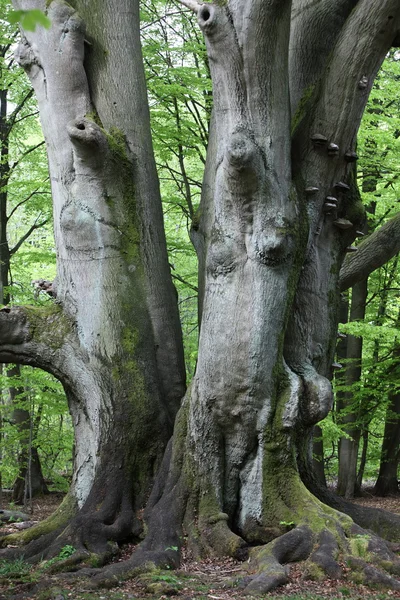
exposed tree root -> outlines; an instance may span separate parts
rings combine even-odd
[[[197,546],[211,550],[215,544],[214,554],[219,554],[229,537],[229,531],[237,547],[242,549],[242,559],[249,553],[250,561],[243,566],[250,573],[237,581],[244,594],[254,595],[263,594],[287,583],[290,577],[290,563],[304,561],[304,577],[313,580],[322,580],[327,577],[334,579],[346,579],[352,582],[380,588],[400,590],[400,560],[385,541],[355,524],[346,516],[327,508],[323,516],[319,511],[313,524],[310,519],[265,545],[245,549],[245,541],[229,530],[226,518],[218,519],[197,531],[203,539]],[[179,479],[169,495],[163,497],[161,504],[167,505],[176,493],[181,502],[169,506],[173,518],[166,522],[162,517],[163,510],[154,510],[152,532],[136,549],[129,560],[106,565],[102,568],[98,568],[111,558],[117,544],[111,544],[105,549],[104,542],[92,537],[91,547],[99,550],[98,555],[92,552],[81,542],[71,557],[54,563],[45,570],[47,575],[57,573],[61,579],[83,579],[85,587],[94,588],[102,587],[111,588],[154,568],[175,569],[180,565],[183,540],[182,516],[189,497],[181,491]],[[25,556],[30,555],[29,563],[48,558],[65,543],[77,540],[75,524],[82,523],[81,517],[73,519],[68,527],[57,530],[30,542],[27,547],[8,550],[7,558],[13,558],[10,554],[23,551]],[[47,543],[50,553],[43,548]]]
[[[5,536],[1,541],[0,557],[7,559],[12,559],[22,556],[29,562],[34,564],[60,556],[61,550],[67,546],[74,550],[73,555],[66,560],[57,561],[52,570],[63,570],[76,569],[78,564],[98,566],[106,564],[118,551],[118,543],[136,535],[142,530],[134,513],[130,494],[119,491],[110,492],[101,503],[96,503],[96,493],[91,494],[82,509],[78,511],[70,495],[68,496],[54,514],[36,526],[22,532]]]
[[[400,561],[383,540],[370,534],[354,524],[347,533],[338,522],[336,531],[326,528],[316,534],[307,526],[297,527],[265,546],[252,549],[250,553],[250,566],[256,573],[242,579],[240,584],[248,594],[264,594],[289,581],[289,563],[301,561],[306,561],[304,575],[305,579],[322,580],[327,577],[335,579],[341,579],[346,576],[351,582],[377,587],[400,590],[400,582],[397,577],[400,573]],[[342,564],[350,567],[351,572],[345,575]]]
[[[301,479],[311,493],[327,506],[346,514],[352,518],[354,522],[365,529],[373,531],[377,535],[395,544],[400,548],[400,515],[381,509],[357,505],[339,496],[320,484],[313,475],[313,470],[307,449],[303,453],[298,456],[298,463]],[[307,448],[307,442],[304,446]]]
[[[249,575],[239,578],[238,585],[243,589],[243,593],[251,595],[263,594],[289,582],[290,575],[290,563],[304,561],[304,578],[321,581],[327,577],[335,579],[345,579],[354,583],[380,588],[400,590],[400,560],[389,548],[385,541],[367,532],[355,524],[345,527],[340,517],[333,525],[329,514],[329,524],[317,532],[307,525],[301,525],[265,545],[250,548],[250,561],[243,567],[249,571]],[[85,586],[92,588],[103,587],[110,588],[118,585],[125,580],[134,578],[146,571],[150,571],[156,568],[171,569],[178,568],[180,561],[180,547],[167,547],[162,551],[150,551],[144,542],[138,547],[129,560],[109,565],[101,569],[82,569],[63,577],[85,579]]]

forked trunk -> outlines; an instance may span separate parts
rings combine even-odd
[[[313,426],[327,414],[333,400],[330,378],[336,338],[339,270],[348,247],[362,221],[364,211],[355,185],[354,148],[358,126],[376,73],[400,26],[399,0],[340,0],[336,1],[244,0],[200,4],[195,0],[179,0],[195,12],[206,42],[213,83],[214,107],[196,243],[200,257],[201,325],[197,370],[176,420],[173,440],[166,453],[147,507],[148,534],[129,562],[112,565],[94,579],[130,577],[134,568],[145,564],[177,565],[185,531],[191,548],[202,554],[227,554],[245,558],[250,545],[272,543],[250,552],[256,574],[244,582],[247,592],[264,592],[287,580],[286,562],[309,558],[319,574],[337,578],[343,573],[337,557],[352,553],[351,541],[365,534],[344,515],[325,506],[307,490],[300,477],[297,463],[308,464],[308,438]],[[67,65],[83,64],[68,49],[77,35],[83,41],[81,22],[66,4],[55,0],[49,5],[54,29],[39,38],[52,42],[43,57],[46,80],[36,57],[26,62],[43,82],[43,108],[55,89],[57,101],[75,94],[72,115],[61,114],[56,137],[64,152],[56,154],[53,134],[55,110],[41,116],[49,128],[50,165],[66,160],[53,187],[56,201],[56,237],[59,254],[58,297],[64,313],[57,307],[51,318],[63,324],[61,344],[52,355],[52,372],[62,369],[79,439],[92,440],[88,449],[99,448],[99,458],[78,445],[74,490],[80,491],[81,526],[85,527],[85,513],[91,525],[105,484],[111,484],[119,507],[119,521],[102,506],[98,513],[109,540],[122,519],[132,518],[118,492],[125,486],[129,495],[139,475],[148,482],[149,455],[143,464],[139,443],[149,439],[152,461],[175,410],[166,408],[157,385],[157,375],[167,392],[179,378],[167,379],[170,356],[166,353],[156,362],[152,352],[154,345],[167,349],[168,336],[155,299],[154,257],[147,233],[154,228],[139,186],[135,189],[136,206],[132,209],[132,187],[126,186],[132,156],[145,161],[142,136],[133,141],[118,118],[119,89],[102,95],[103,81],[110,81],[121,59],[117,52],[110,58],[103,50],[121,49],[119,32],[131,11],[128,0],[111,13],[109,8],[96,12],[89,0],[75,0],[90,26],[88,67],[97,77],[90,84],[97,113],[91,121],[89,103],[83,69],[61,82],[52,63],[67,53]],[[13,332],[32,345],[40,340],[41,328],[24,327]],[[367,551],[396,562],[396,558],[371,535]],[[361,561],[357,564],[364,577],[378,578],[379,572]],[[127,139],[111,129],[107,135],[97,121],[110,129],[109,115]],[[25,312],[21,309],[1,316],[6,325]],[[95,301],[89,309],[84,293],[90,289]],[[388,585],[400,587],[396,581],[385,575]],[[85,481],[94,481],[90,489],[82,487]],[[320,60],[312,60],[317,46]]]
[[[289,48],[300,46],[311,22],[307,2],[272,2],[232,0],[225,5],[180,1],[195,11],[205,37],[213,84],[214,108],[197,239],[200,252],[201,324],[197,370],[176,424],[169,475],[154,492],[149,509],[149,533],[140,551],[132,559],[132,565],[147,560],[176,561],[173,552],[164,549],[180,545],[182,521],[193,548],[201,552],[245,556],[244,546],[266,543],[290,527],[298,526],[286,543],[272,542],[271,550],[253,557],[265,573],[248,584],[247,591],[266,591],[286,578],[280,563],[309,556],[316,540],[324,549],[312,559],[329,575],[337,578],[342,570],[333,558],[338,553],[337,543],[332,541],[337,527],[351,537],[351,522],[322,504],[308,492],[299,475],[296,458],[308,453],[308,437],[312,427],[328,413],[332,402],[331,378],[337,327],[339,268],[361,224],[365,215],[355,183],[354,148],[357,130],[372,82],[394,33],[391,15],[396,3],[386,2],[384,9],[366,1],[351,13],[355,3],[342,2],[335,37],[325,49],[323,70],[295,73],[291,86],[301,92],[291,137],[291,109],[289,103]],[[375,49],[367,54],[352,41],[361,26]],[[349,65],[338,103],[336,85],[343,63]],[[335,10],[330,3],[323,3],[326,15]],[[314,30],[314,42],[327,31]],[[386,27],[386,42],[377,32]],[[302,539],[300,549],[295,540]]]

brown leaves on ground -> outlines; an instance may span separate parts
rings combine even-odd
[[[138,578],[125,582],[118,587],[108,591],[85,589],[85,584],[79,583],[70,584],[63,581],[58,581],[56,576],[48,578],[46,582],[46,600],[140,600],[164,600],[168,598],[177,598],[177,600],[227,600],[244,598],[243,591],[236,585],[238,577],[247,575],[246,564],[228,558],[224,560],[218,559],[194,560],[189,553],[184,553],[180,569],[176,571],[164,571],[158,570],[144,574]],[[325,598],[360,600],[364,598],[383,600],[400,599],[400,592],[392,591],[378,592],[364,586],[341,580],[326,579],[322,582],[311,581],[304,578],[304,563],[297,563],[291,566],[289,583],[270,593],[263,595],[263,598],[291,598],[307,600],[315,600]],[[29,598],[35,599],[44,598],[43,592],[29,591],[32,587],[25,578],[25,583],[6,584],[0,580],[0,600],[6,599]],[[50,495],[32,501],[30,519],[34,521],[42,520],[51,514],[62,500],[62,495]],[[357,503],[400,513],[400,496],[384,498],[378,498],[366,491],[363,498],[355,499]],[[134,544],[127,544],[122,547],[118,561],[126,560],[131,554],[134,548]],[[350,569],[343,565],[345,573]]]

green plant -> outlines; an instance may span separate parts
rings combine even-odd
[[[296,523],[292,521],[288,522],[286,521],[280,521],[280,525],[288,530],[290,530],[296,527]]]
[[[174,585],[178,585],[182,583],[181,582],[177,577],[172,574],[166,573],[158,573],[151,576],[152,580],[156,582],[162,582]]]
[[[60,560],[62,560],[70,557],[76,550],[74,546],[70,545],[66,545],[61,549],[59,554],[57,558]]]
[[[70,545],[65,545],[60,551],[58,555],[48,560],[43,562],[41,568],[42,570],[46,570],[58,563],[69,558],[76,550],[74,546]]]
[[[368,546],[370,538],[368,535],[356,535],[354,538],[350,539],[350,544],[351,550],[354,555],[364,559],[368,559]]]
[[[12,561],[2,560],[0,562],[0,578],[13,579],[21,578],[29,574],[32,568],[32,566],[25,562],[23,556]]]
[[[339,587],[338,590],[338,592],[344,596],[350,596],[351,594],[351,590],[349,588],[345,587]]]

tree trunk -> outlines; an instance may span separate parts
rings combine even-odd
[[[16,502],[22,504],[36,496],[49,493],[49,491],[43,477],[39,455],[35,443],[35,434],[33,424],[33,414],[25,408],[17,406],[25,396],[26,399],[26,391],[22,386],[17,388],[14,382],[9,389],[10,401],[14,406],[12,414],[12,421],[18,430],[19,436],[20,452],[18,458],[19,472],[13,487],[12,499]],[[7,369],[7,376],[15,380],[14,378],[21,379],[20,365],[15,365]]]
[[[323,433],[321,427],[315,425],[313,432],[313,468],[316,478],[323,487],[327,485],[324,466],[324,452]]]
[[[365,468],[367,461],[367,455],[369,436],[369,432],[367,427],[364,427],[362,434],[363,445],[358,472],[357,474],[356,487],[357,490],[361,491]]]
[[[361,434],[361,426],[360,419],[363,411],[361,403],[355,404],[352,392],[346,392],[341,397],[339,412],[344,411],[344,416],[338,417],[344,426],[344,430],[348,437],[341,437],[339,444],[339,465],[337,491],[338,494],[347,498],[352,498],[356,490],[358,451]],[[349,335],[347,342],[347,361],[344,381],[347,386],[351,386],[360,380],[362,368],[362,338]],[[350,316],[350,321],[358,321],[364,319],[366,302],[368,290],[366,279],[354,285],[352,292],[352,296]]]
[[[310,566],[335,578],[343,574],[337,558],[351,552],[347,542],[361,533],[348,517],[325,506],[308,492],[301,480],[296,460],[313,426],[326,415],[332,404],[331,373],[336,340],[339,268],[364,216],[347,155],[353,150],[360,119],[377,70],[400,27],[398,0],[317,2],[327,29],[311,24],[315,3],[304,0],[230,0],[226,3],[199,4],[194,0],[180,0],[195,12],[205,38],[213,83],[214,105],[197,243],[200,255],[201,327],[196,373],[176,419],[173,439],[165,455],[147,507],[148,533],[130,561],[111,565],[105,575],[116,581],[146,564],[177,565],[185,531],[191,548],[202,554],[225,554],[246,558],[251,545],[272,543],[250,553],[256,574],[245,581],[245,592],[263,593],[288,579],[285,563],[310,558]],[[83,33],[81,21],[65,2],[52,1],[48,10],[53,24],[49,34],[27,34],[32,43],[19,53],[35,83],[48,142],[53,185],[56,241],[58,250],[57,305],[47,319],[47,328],[27,326],[33,315],[21,308],[2,315],[3,356],[20,348],[63,378],[75,420],[77,452],[73,492],[82,508],[77,522],[84,532],[92,524],[92,533],[114,539],[121,520],[129,515],[121,488],[136,490],[135,499],[142,498],[149,476],[149,444],[154,464],[168,428],[168,414],[157,384],[157,374],[168,391],[172,381],[163,379],[175,356],[170,349],[157,364],[152,358],[153,338],[172,341],[155,317],[152,293],[162,291],[155,270],[148,232],[155,222],[146,220],[153,203],[144,201],[142,182],[151,182],[153,175],[137,179],[135,223],[125,227],[133,207],[124,203],[130,152],[136,153],[135,169],[148,157],[148,136],[131,137],[129,127],[140,126],[144,97],[136,98],[136,88],[128,104],[121,100],[121,62],[128,82],[137,81],[138,67],[133,71],[123,51],[131,40],[130,59],[137,60],[137,5],[125,1],[96,10],[97,2],[74,1],[87,21],[90,49],[87,60],[95,117],[109,132],[88,118],[92,108],[82,64]],[[307,58],[309,37],[320,42],[328,37],[317,65]],[[302,72],[294,65],[288,49],[306,48]],[[289,87],[293,98],[308,98],[292,124]],[[396,560],[372,535],[370,553]],[[121,136],[110,129],[113,123],[125,133],[128,142],[121,153]],[[377,570],[360,562],[363,575],[377,577]],[[46,344],[49,337],[58,341],[50,357]],[[106,503],[111,494],[118,503],[119,512]],[[386,574],[387,585],[400,585]],[[92,425],[95,417],[100,422],[101,432]],[[89,308],[87,289],[95,300]],[[141,382],[141,395],[131,388]],[[293,525],[294,530],[274,539]],[[103,503],[105,487],[111,490]],[[137,113],[130,105],[138,100]]]
[[[51,372],[64,384],[75,429],[74,471],[71,491],[63,508],[49,523],[27,531],[22,540],[31,540],[46,531],[55,538],[64,522],[77,514],[67,533],[70,544],[104,554],[109,550],[108,542],[139,534],[142,527],[136,512],[142,507],[163,454],[184,389],[185,375],[177,304],[168,266],[157,178],[151,144],[145,85],[139,40],[139,3],[124,0],[115,11],[111,3],[97,11],[92,2],[76,0],[74,7],[62,1],[16,0],[15,9],[46,9],[52,24],[49,30],[26,31],[16,55],[30,78],[38,99],[43,130],[46,138],[52,187],[55,241],[57,252],[57,278],[53,285],[57,300],[51,306],[4,309],[1,313],[0,360],[24,362]],[[66,542],[59,538],[53,547],[47,543],[46,553],[51,554]],[[31,554],[44,552],[40,544],[33,542]]]
[[[326,47],[324,73],[302,72],[300,80],[291,81],[301,97],[315,83],[295,121],[292,145],[290,136],[289,75],[289,36],[294,36],[290,47],[303,47],[303,34],[328,35],[310,26],[307,2],[292,3],[232,0],[225,4],[199,4],[194,0],[181,0],[182,4],[194,10],[205,37],[213,83],[214,107],[196,245],[200,261],[201,325],[197,370],[177,419],[169,464],[167,456],[148,506],[148,535],[127,566],[115,565],[108,570],[114,577],[147,561],[170,565],[176,564],[184,528],[191,546],[197,553],[247,556],[245,546],[269,543],[290,524],[296,530],[271,543],[268,550],[251,552],[258,574],[248,580],[245,592],[265,592],[288,578],[282,563],[308,558],[315,542],[333,538],[338,527],[351,537],[351,521],[322,504],[307,491],[300,478],[296,459],[311,428],[328,413],[332,403],[331,374],[336,341],[339,269],[348,246],[365,216],[354,182],[354,170],[345,157],[353,147],[361,115],[372,81],[394,32],[384,41],[378,32],[390,19],[396,4],[387,1],[383,9],[372,2],[364,2],[351,12],[356,2],[340,2],[336,49]],[[313,556],[320,569],[334,577],[340,576],[340,565]],[[360,27],[375,50],[355,43]],[[324,1],[322,10],[329,14],[332,4]],[[297,15],[296,27],[290,29],[291,17]],[[338,95],[339,72],[344,79]],[[336,523],[329,533],[327,523]]]
[[[399,493],[398,468],[400,457],[400,393],[389,394],[389,402],[386,414],[383,444],[382,445],[380,467],[378,477],[374,487],[374,494],[380,496],[385,496]]]

